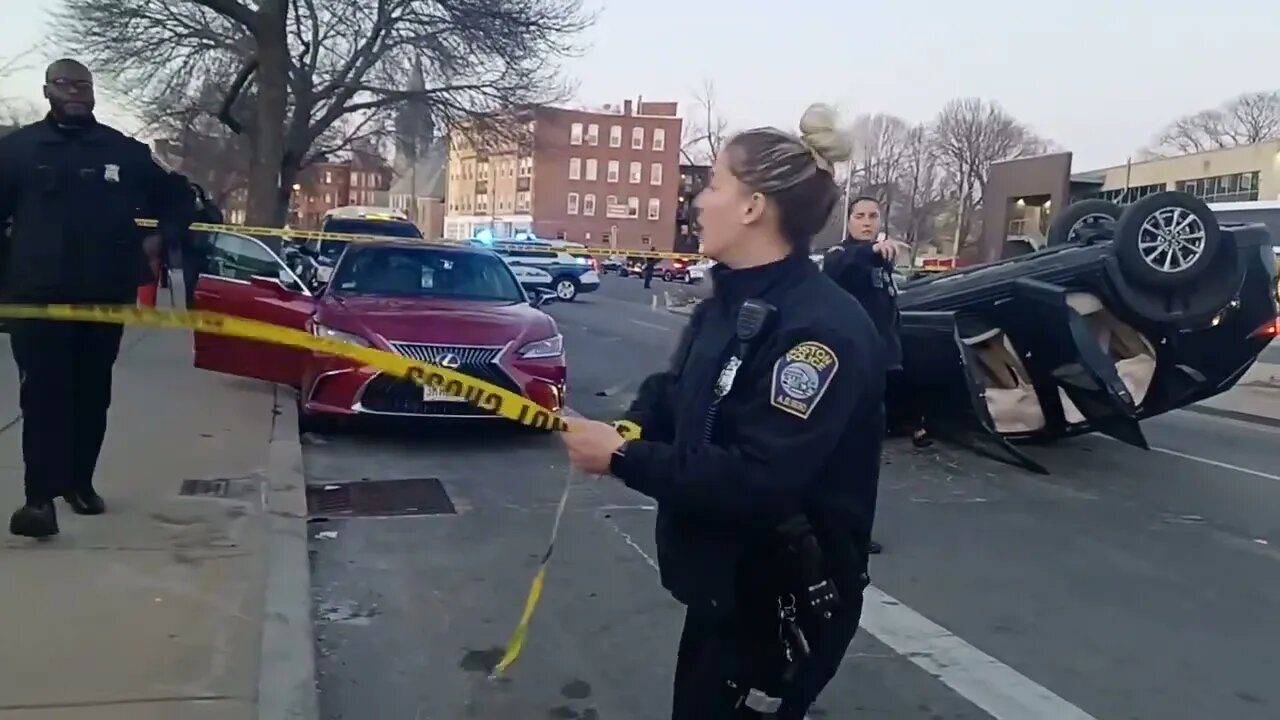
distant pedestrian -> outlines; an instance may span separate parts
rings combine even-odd
[[[30,304],[102,303],[132,306],[149,272],[135,218],[139,210],[159,220],[159,232],[166,244],[174,245],[189,222],[190,204],[174,196],[169,175],[153,161],[148,146],[96,121],[93,77],[79,61],[64,59],[47,66],[43,91],[51,106],[47,116],[0,139],[0,222],[11,219],[12,229],[6,272],[0,280],[0,302]],[[10,532],[39,539],[59,533],[53,499],[62,496],[76,513],[95,516],[106,509],[92,482],[106,430],[113,371],[123,332],[121,325],[30,320],[11,323],[11,346],[19,372],[26,501],[11,517]]]
[[[644,289],[650,289],[656,263],[654,259],[650,258],[645,260],[643,272]]]

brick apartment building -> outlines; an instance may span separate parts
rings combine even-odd
[[[291,202],[289,222],[291,226],[306,229],[318,229],[324,214],[333,208],[351,205],[389,207],[388,191],[392,181],[392,172],[385,160],[373,154],[357,152],[349,160],[314,164],[303,170],[297,181]]]
[[[624,101],[621,107],[606,106],[598,111],[552,107],[535,108],[528,114],[526,138],[495,148],[478,148],[462,132],[454,132],[451,138],[445,236],[459,240],[486,229],[499,239],[530,231],[538,236],[627,249],[672,249],[675,240],[677,201],[681,181],[679,159],[681,123],[675,102]]]
[[[697,212],[693,202],[709,181],[712,167],[705,165],[687,164],[680,166],[680,184],[678,190],[676,211],[674,221],[676,226],[673,250],[677,252],[700,253],[700,239],[697,229]]]

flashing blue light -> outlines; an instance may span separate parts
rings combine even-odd
[[[491,231],[487,229],[481,229],[476,232],[473,239],[487,245],[491,245],[493,242],[493,236]]]

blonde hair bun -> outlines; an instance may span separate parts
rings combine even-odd
[[[852,156],[853,144],[848,132],[838,128],[838,113],[832,106],[822,103],[814,103],[807,108],[800,121],[801,140],[807,145],[825,168],[829,171],[834,163],[846,161]]]

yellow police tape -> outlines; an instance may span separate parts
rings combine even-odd
[[[407,240],[407,238],[390,238],[385,235],[328,232],[286,228],[263,227],[227,224],[193,223],[188,229],[200,232],[226,232],[265,237],[278,237],[291,240],[335,240],[349,242],[387,241],[388,239]],[[618,257],[654,259],[679,259],[699,261],[707,258],[695,253],[683,253],[622,249],[607,247],[572,247],[550,248],[538,243],[496,240],[489,246],[497,249],[549,254],[564,252],[574,256],[599,257]],[[440,238],[417,240],[426,244],[450,246],[473,246],[469,240],[453,240]],[[134,220],[139,227],[157,227],[157,220],[144,218]]]
[[[169,310],[110,305],[0,305],[0,319],[92,322],[188,330],[284,345],[351,359],[391,375],[405,378],[417,384],[461,398],[471,404],[527,427],[550,431],[564,431],[568,428],[563,418],[519,395],[456,371],[377,349],[363,347],[338,340],[318,337],[306,332],[253,320],[205,311]],[[500,675],[516,660],[522,650],[529,623],[541,596],[547,567],[571,485],[566,481],[549,544],[532,583],[521,618],[513,633],[504,656],[493,672],[494,676]]]

